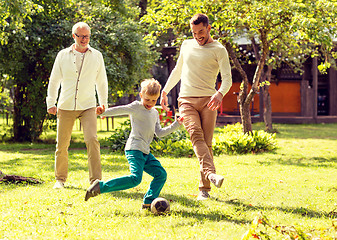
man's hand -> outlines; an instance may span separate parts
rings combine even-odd
[[[208,108],[213,111],[218,109],[220,106],[222,102],[223,96],[220,92],[217,91],[211,98],[208,104],[207,105]]]
[[[95,111],[97,115],[99,115],[105,112],[105,108],[104,104],[101,108],[101,106],[96,107],[96,111]]]
[[[162,92],[160,100],[160,103],[163,109],[167,112],[169,111],[168,104],[168,102],[167,93],[163,91]]]
[[[55,115],[56,115],[57,111],[57,108],[55,106],[50,108],[46,111],[50,114]]]

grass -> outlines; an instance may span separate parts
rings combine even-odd
[[[64,190],[53,190],[54,178],[54,144],[11,144],[1,143],[0,148],[0,169],[5,173],[33,177],[45,181],[40,185],[12,185],[0,184],[0,239],[230,239],[240,239],[252,226],[251,222],[261,212],[268,218],[272,226],[292,226],[304,232],[309,239],[319,236],[323,239],[337,239],[337,232],[332,228],[332,222],[337,216],[337,161],[337,124],[313,125],[289,125],[273,124],[278,131],[277,137],[279,148],[275,153],[254,154],[215,157],[217,172],[225,177],[225,183],[221,189],[213,188],[211,192],[212,199],[201,202],[196,200],[198,189],[198,164],[196,158],[182,158],[176,159],[158,156],[168,173],[168,179],[160,195],[171,202],[171,214],[167,216],[157,216],[140,209],[142,198],[152,179],[144,173],[143,182],[135,188],[123,191],[105,194],[84,201],[84,194],[89,185],[86,153],[80,132],[75,131],[69,154],[69,177]],[[101,149],[103,180],[129,173],[128,166],[125,156],[112,154],[105,147]],[[259,224],[257,231],[262,231],[272,239],[287,239],[272,228]],[[98,135],[104,145],[103,139],[110,133],[99,131]],[[49,132],[44,139],[52,139],[56,133]],[[254,129],[264,129],[263,124],[254,124]]]
[[[121,117],[107,117],[103,119],[99,117],[97,117],[97,131],[102,132],[101,136],[105,131],[107,135],[113,128],[115,128],[119,127],[121,123],[125,121],[128,117],[123,116]],[[5,141],[13,137],[13,135],[10,131],[13,124],[13,122],[12,118],[9,118],[7,122],[7,120],[3,114],[0,114],[0,141]],[[79,136],[77,135],[81,133],[81,125],[79,119],[76,119],[73,129],[74,133],[72,140],[73,144],[77,142],[82,141],[81,137],[77,137]],[[54,131],[44,131],[42,134],[41,138],[46,142],[54,143],[55,141],[56,132]],[[56,129],[56,120],[52,123],[49,124],[54,126]],[[45,122],[43,127],[47,128],[47,123]]]

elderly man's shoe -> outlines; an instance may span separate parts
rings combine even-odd
[[[54,185],[53,188],[54,189],[63,189],[64,187],[64,182],[63,182],[59,180],[57,180]]]

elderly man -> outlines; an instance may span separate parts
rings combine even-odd
[[[217,187],[221,187],[224,179],[222,176],[216,174],[216,170],[213,162],[212,147],[213,134],[216,122],[217,115],[217,111],[222,101],[223,97],[229,90],[232,84],[230,63],[226,49],[217,41],[213,40],[210,34],[211,28],[208,17],[204,14],[197,14],[190,19],[190,26],[194,39],[185,40],[182,44],[179,57],[177,63],[170,76],[162,92],[161,101],[162,107],[167,111],[168,100],[167,95],[172,88],[181,80],[181,86],[178,101],[180,114],[184,119],[183,123],[190,136],[194,151],[199,161],[200,167],[200,179],[198,200],[204,200],[210,197],[208,192],[211,190],[210,181]],[[220,70],[222,81],[221,87],[217,90],[215,88],[216,78]]]
[[[50,77],[48,88],[48,94],[46,100],[48,114],[57,114],[57,140],[55,156],[55,175],[56,181],[54,189],[63,188],[68,176],[68,149],[75,120],[79,117],[83,129],[84,139],[87,149],[89,169],[89,180],[91,184],[97,179],[101,179],[100,146],[97,137],[97,117],[95,111],[97,106],[96,99],[96,90],[100,105],[107,107],[108,87],[106,72],[103,57],[100,52],[89,45],[91,34],[90,26],[83,22],[77,22],[72,29],[72,36],[75,42],[69,47],[60,51],[57,56]],[[58,97],[60,87],[60,96]]]

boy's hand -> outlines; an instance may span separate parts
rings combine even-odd
[[[102,107],[100,106],[97,107],[95,112],[96,112],[97,115],[100,115],[105,112],[105,106],[103,105]]]
[[[177,114],[175,117],[175,121],[176,119],[180,125],[183,123],[184,118],[182,116],[178,118],[177,119]]]

